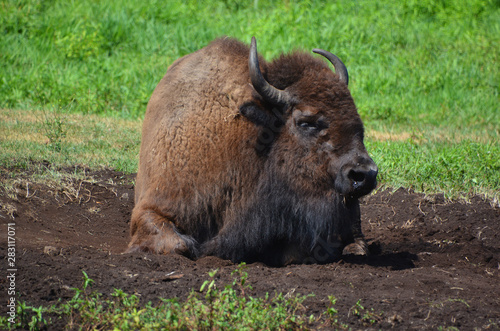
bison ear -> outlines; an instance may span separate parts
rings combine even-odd
[[[269,120],[269,117],[267,113],[260,107],[255,103],[253,102],[248,102],[240,106],[239,110],[241,114],[253,123],[259,126],[266,126]]]
[[[271,127],[279,127],[284,124],[283,115],[277,110],[272,113],[263,108],[254,102],[248,102],[240,106],[239,110],[241,114],[253,123],[258,126]]]

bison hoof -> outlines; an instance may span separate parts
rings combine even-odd
[[[173,250],[176,254],[187,256],[190,256],[190,250],[187,244],[183,241],[176,244]]]
[[[348,245],[343,249],[343,255],[360,255],[367,256],[370,254],[369,251],[368,246],[365,240],[363,239],[357,239],[355,242]]]
[[[155,235],[147,235],[142,237],[134,236],[131,241],[128,248],[124,253],[144,252],[148,252],[156,254],[177,254],[192,258],[197,256],[198,253],[196,241],[191,237],[175,233],[167,233],[163,232]]]
[[[130,253],[140,252],[141,250],[139,246],[137,245],[133,245],[135,246],[130,246],[122,253],[125,254],[132,254]]]

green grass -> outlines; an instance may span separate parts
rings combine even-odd
[[[498,155],[500,140],[500,111],[499,107],[500,1],[471,0],[466,7],[461,0],[359,1],[282,1],[130,1],[23,1],[5,0],[0,5],[0,106],[2,110],[0,163],[5,166],[21,163],[26,166],[36,161],[47,160],[56,166],[78,164],[94,167],[106,166],[127,172],[135,172],[140,138],[140,122],[152,91],[168,67],[176,58],[199,49],[218,36],[229,35],[248,42],[253,34],[258,38],[260,52],[268,59],[297,48],[309,50],[318,47],[330,50],[340,56],[348,66],[351,80],[350,88],[366,126],[368,149],[381,168],[380,181],[384,186],[412,188],[429,193],[441,192],[452,198],[476,192],[498,200],[500,188],[500,163]],[[38,118],[34,121],[25,119],[31,114]]]
[[[467,128],[471,125],[498,129],[499,113],[492,111],[498,108],[500,22],[499,0],[472,0],[464,7],[461,0],[435,0],[395,2],[389,1],[339,1],[328,3],[321,1],[170,1],[166,2],[150,1],[25,1],[5,0],[0,7],[0,29],[3,35],[0,41],[0,107],[17,109],[58,108],[73,104],[73,109],[79,112],[141,117],[150,94],[170,63],[181,56],[199,49],[217,36],[230,35],[248,42],[253,34],[258,38],[260,51],[268,58],[299,48],[310,50],[315,47],[327,49],[339,55],[348,66],[352,80],[351,90],[365,119],[382,123],[440,125],[444,122],[457,128]]]
[[[252,287],[248,282],[248,277],[243,263],[231,274],[236,275],[231,284],[220,284],[215,278],[217,269],[209,273],[210,279],[205,281],[198,291],[192,290],[184,303],[176,299],[161,299],[159,304],[140,303],[139,296],[116,289],[108,295],[91,290],[93,282],[84,271],[82,288],[72,288],[75,293],[72,299],[66,302],[60,302],[48,307],[34,307],[22,301],[17,305],[17,318],[14,324],[8,323],[8,317],[0,316],[0,328],[8,330],[20,328],[32,330],[49,329],[56,323],[60,329],[62,323],[66,329],[77,328],[81,330],[222,330],[297,330],[320,326],[347,330],[349,325],[339,320],[339,311],[335,306],[337,299],[331,295],[323,311],[316,315],[307,315],[303,302],[312,295],[288,294],[276,293],[272,295],[267,294],[261,298],[251,296]],[[373,326],[382,320],[382,314],[362,306],[360,300],[349,311],[353,312],[350,322],[357,321],[366,326]]]
[[[416,143],[411,140],[399,141],[367,142],[368,147],[381,170],[378,180],[385,187],[404,187],[413,189],[420,192],[431,193],[442,192],[449,198],[467,198],[473,195],[483,195],[497,202],[500,197],[500,162],[499,158],[500,152],[500,146],[499,142],[479,143],[473,140],[465,140],[451,144],[447,142],[428,140]]]

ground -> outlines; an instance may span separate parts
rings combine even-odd
[[[433,329],[453,327],[463,330],[500,329],[500,210],[498,206],[480,197],[471,197],[467,200],[446,201],[442,195],[425,195],[402,189],[394,191],[385,189],[365,198],[362,203],[362,224],[372,255],[366,257],[346,256],[338,262],[325,265],[292,265],[280,268],[271,268],[259,263],[247,265],[248,279],[253,288],[252,295],[259,296],[266,293],[315,294],[304,302],[305,313],[318,315],[327,309],[329,295],[336,296],[340,320],[353,329]],[[212,269],[218,269],[217,283],[231,283],[231,272],[238,267],[229,261],[208,257],[195,261],[179,256],[159,256],[143,253],[123,254],[129,239],[129,223],[133,202],[133,176],[108,170],[87,173],[93,180],[66,179],[63,186],[30,183],[29,177],[15,181],[14,190],[0,191],[0,220],[1,226],[0,259],[7,261],[7,223],[15,223],[16,253],[16,288],[20,299],[37,306],[71,298],[75,294],[70,288],[82,286],[82,269],[95,281],[93,288],[108,295],[115,288],[138,294],[143,302],[173,297],[185,298],[191,289],[198,289]],[[6,302],[7,279],[2,276],[0,283],[2,302]],[[6,182],[10,169],[1,169],[0,181]],[[6,315],[6,304],[1,304],[0,314]],[[4,262],[1,269],[8,269]]]

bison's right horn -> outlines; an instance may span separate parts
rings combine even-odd
[[[312,51],[325,57],[331,62],[335,69],[335,71],[338,75],[339,76],[339,80],[343,82],[347,85],[348,85],[348,72],[346,67],[342,61],[335,55],[327,51],[320,49],[313,49]]]
[[[269,84],[263,76],[260,69],[258,58],[257,50],[256,41],[255,37],[252,37],[249,59],[249,71],[252,84],[256,91],[267,101],[272,104],[277,105],[285,105],[289,103],[290,97],[288,93],[282,90],[276,88]]]

